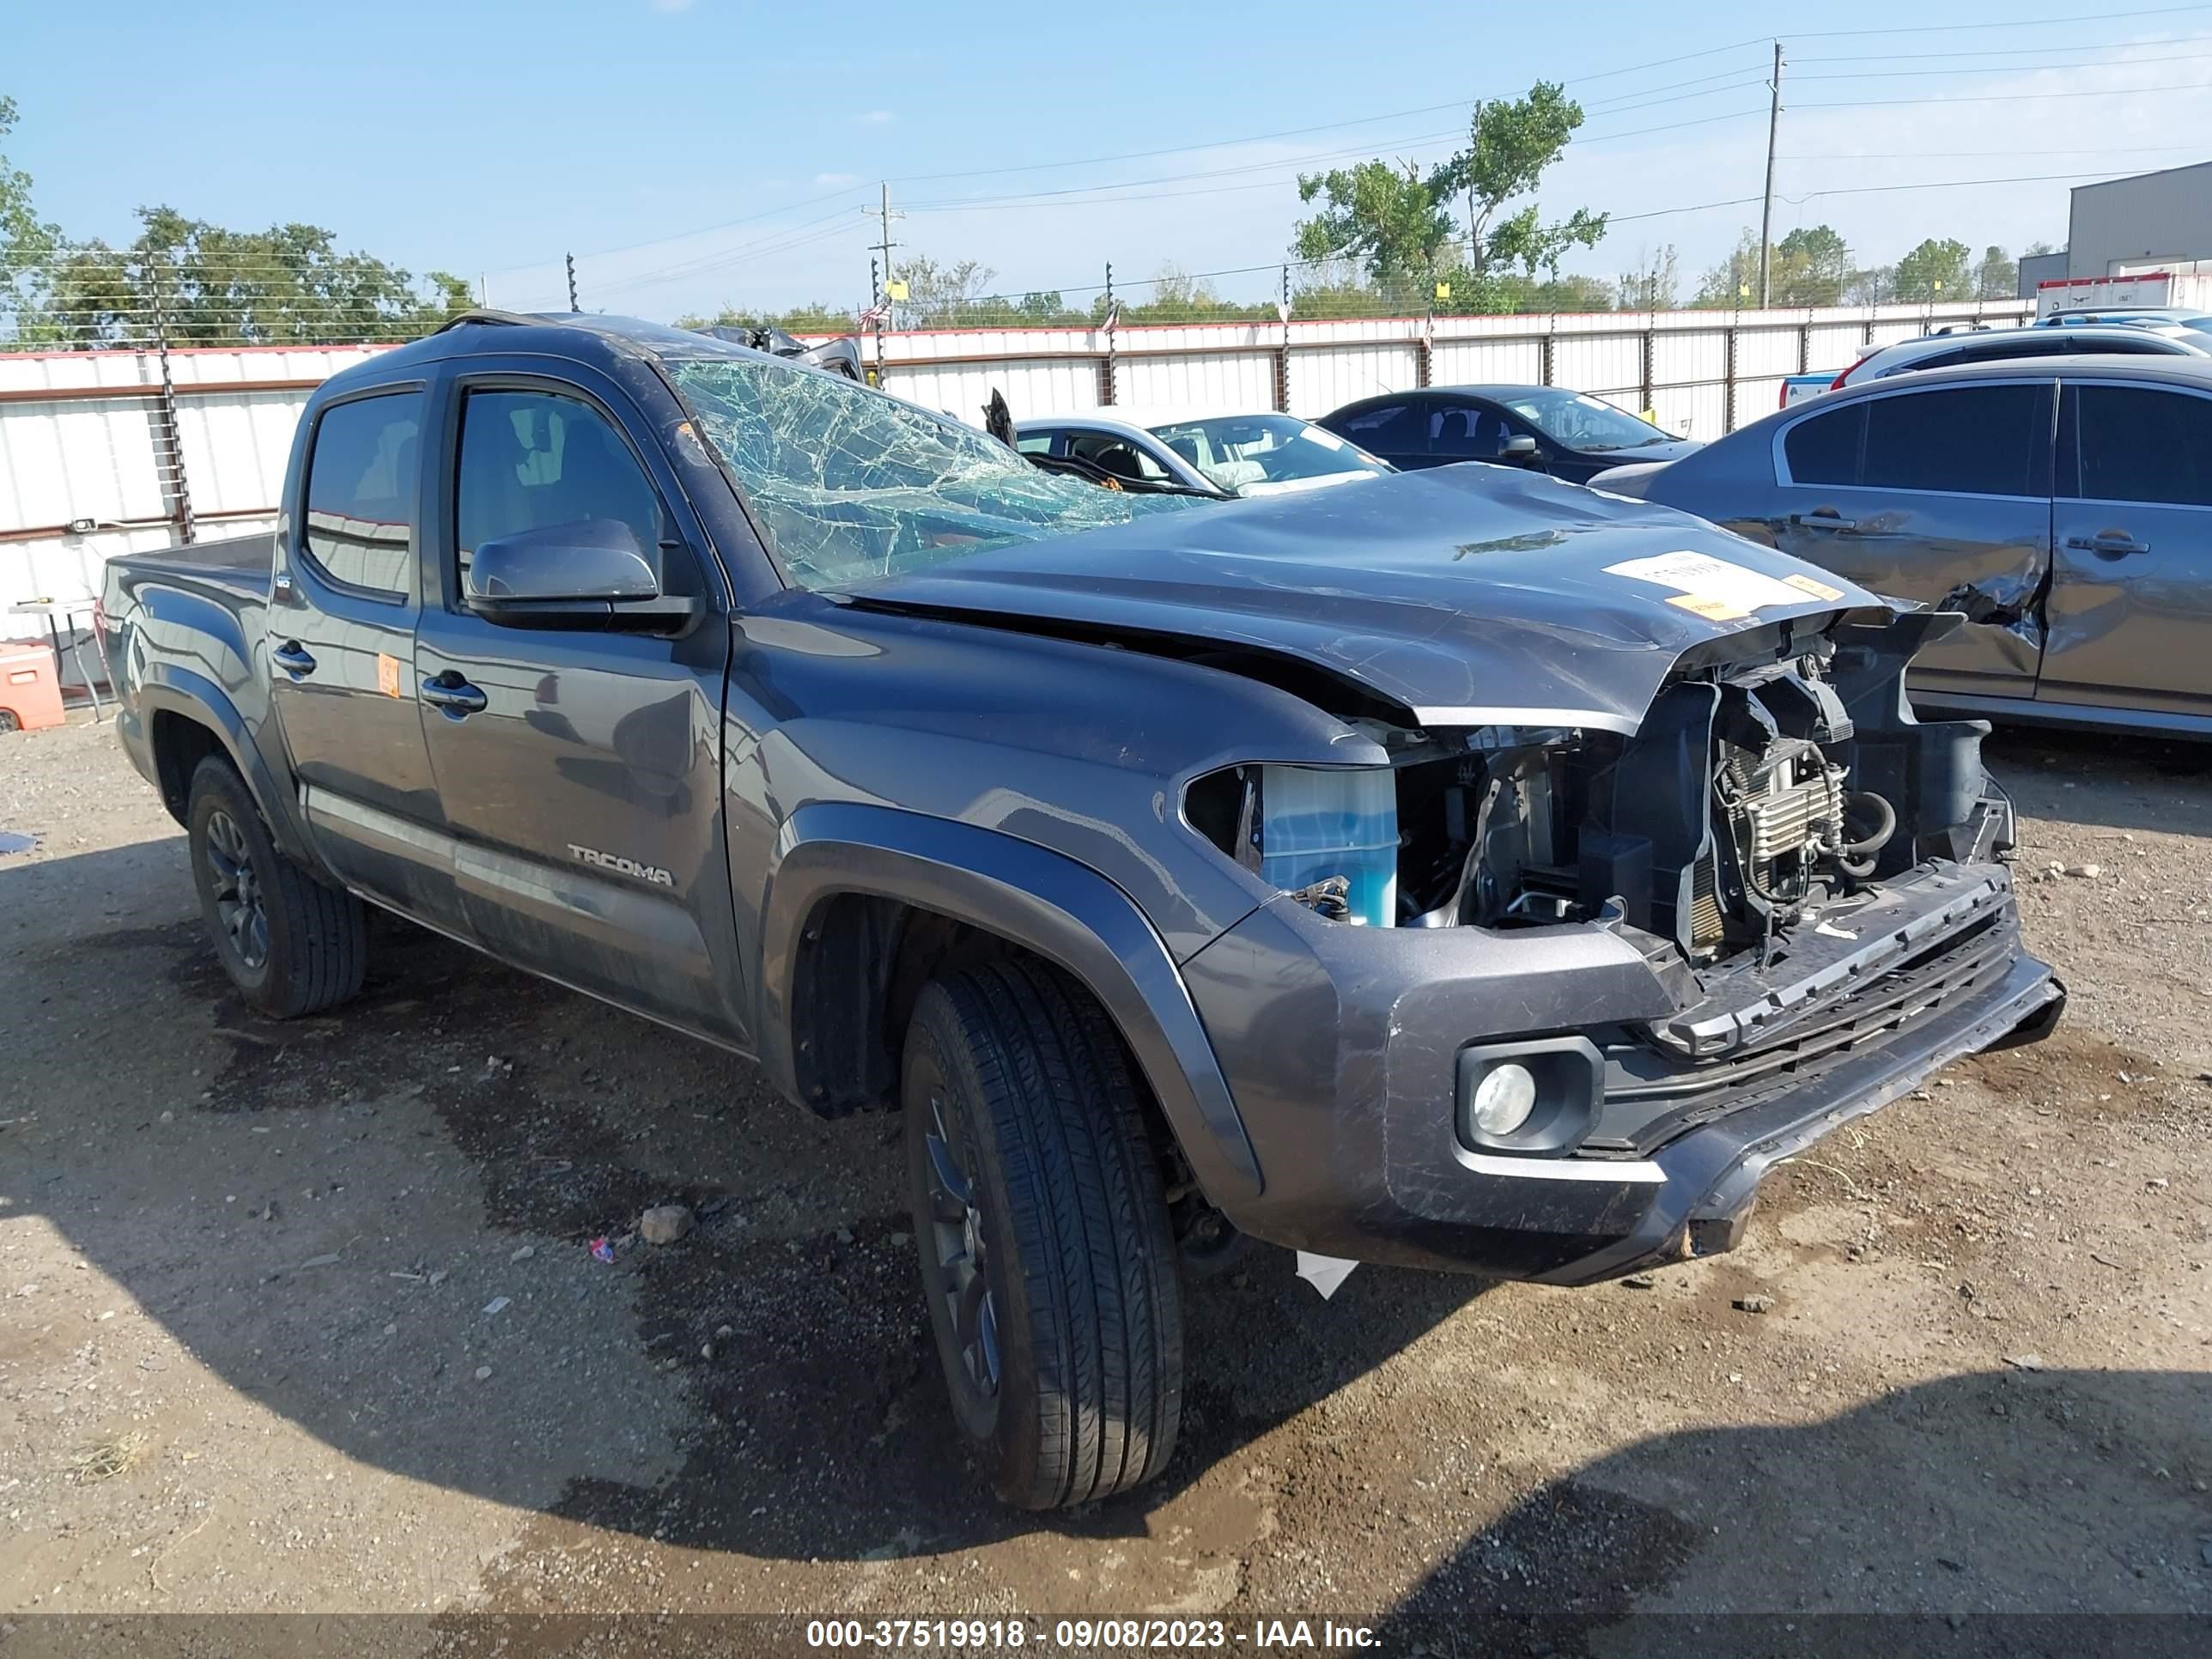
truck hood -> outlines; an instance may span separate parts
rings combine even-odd
[[[1146,636],[1241,647],[1306,662],[1403,708],[1419,725],[1540,724],[1633,732],[1679,658],[1697,647],[1782,619],[1887,605],[1871,592],[1681,513],[1506,470],[1473,465],[1378,477],[1361,486],[1148,514],[1127,524],[966,555],[917,571],[848,586],[841,597],[867,606],[1137,641]]]

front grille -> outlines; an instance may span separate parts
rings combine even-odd
[[[1693,1062],[1641,1036],[1625,1032],[1603,1046],[1607,1066],[1604,1103],[1596,1132],[1585,1142],[1585,1152],[1646,1154],[1689,1128],[1779,1097],[1806,1084],[1854,1055],[1917,1029],[2004,979],[2019,951],[2017,918],[2008,912],[1988,915],[1794,1022],[1784,1031],[1719,1058]]]

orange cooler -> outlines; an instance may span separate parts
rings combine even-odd
[[[51,646],[45,643],[0,642],[0,732],[14,729],[33,730],[58,726],[64,723],[64,712]]]

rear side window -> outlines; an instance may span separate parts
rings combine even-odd
[[[2078,456],[2079,497],[2086,500],[2212,507],[2212,400],[2179,392],[2142,387],[2087,385],[2073,388],[2074,407],[2060,444]],[[2062,468],[2062,479],[2071,485],[2073,468]]]
[[[1430,451],[1432,454],[1465,459],[1496,459],[1511,434],[1502,416],[1478,406],[1458,405],[1432,410],[1427,422]]]
[[[351,400],[326,408],[318,421],[309,460],[303,542],[308,562],[337,583],[386,598],[405,599],[413,591],[415,503],[425,394],[414,390]]]
[[[2045,494],[2040,462],[2049,450],[2048,388],[2032,384],[1935,389],[1869,400],[1860,483],[1866,488],[2020,496]]]
[[[1420,452],[1425,442],[1421,422],[1409,402],[1376,405],[1320,423],[1370,452],[1394,451],[1402,453]]]
[[[1861,403],[1802,420],[1790,430],[1784,440],[1785,458],[1791,479],[1795,483],[1850,485],[1857,482],[1866,417],[1866,404]]]
[[[1166,480],[1170,475],[1151,455],[1125,440],[1109,434],[1087,433],[1072,436],[1067,446],[1068,455],[1090,463],[1113,476],[1143,480]]]
[[[594,520],[626,523],[649,558],[661,538],[659,498],[631,450],[599,410],[578,398],[538,392],[471,392],[464,402],[456,508],[459,568],[465,574],[476,549],[487,541],[523,532]]]

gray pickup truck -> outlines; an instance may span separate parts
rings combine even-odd
[[[278,1018],[336,1006],[363,983],[368,903],[751,1059],[790,1099],[822,1114],[900,1109],[921,1279],[957,1424],[1007,1499],[1033,1508],[1085,1503],[1146,1481],[1170,1457],[1183,1378],[1181,1280],[1249,1237],[1325,1256],[1584,1284],[1736,1242],[1769,1166],[1966,1053],[2047,1032],[2063,992],[2022,945],[2007,863],[2014,818],[1979,762],[1980,722],[1917,722],[1901,690],[1904,665],[1957,617],[1912,612],[1685,515],[1493,467],[1449,467],[1306,495],[1226,503],[1119,491],[1035,469],[999,442],[890,396],[731,343],[614,319],[477,314],[331,379],[308,402],[270,541],[115,559],[100,618],[131,756],[181,823],[216,951],[246,1000]]]

